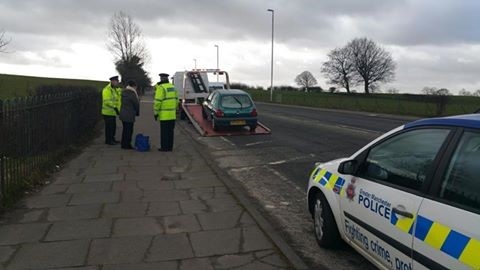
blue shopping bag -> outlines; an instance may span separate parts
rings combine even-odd
[[[150,150],[149,136],[144,136],[144,135],[140,133],[141,134],[137,134],[135,140],[135,148],[138,150],[136,151],[145,152]]]

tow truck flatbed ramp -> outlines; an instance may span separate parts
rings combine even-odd
[[[202,106],[198,104],[190,104],[186,103],[182,105],[186,115],[189,119],[197,131],[203,136],[225,136],[248,135],[262,135],[271,134],[271,130],[260,122],[258,122],[258,125],[255,131],[251,132],[248,127],[231,127],[219,130],[220,131],[214,131],[211,122],[207,120],[202,118]]]

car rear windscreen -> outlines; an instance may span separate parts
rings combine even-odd
[[[252,106],[252,103],[248,95],[227,95],[227,96],[223,96],[221,99],[221,106],[225,108],[232,109],[238,109],[250,107]]]

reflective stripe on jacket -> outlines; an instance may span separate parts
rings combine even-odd
[[[119,91],[110,84],[108,84],[102,91],[102,115],[115,116],[117,115],[115,111],[115,108],[119,109],[120,107],[120,102]]]
[[[177,92],[173,85],[169,83],[164,83],[155,85],[155,96],[153,108],[155,115],[158,115],[158,121],[167,120],[176,120],[176,112],[178,104],[178,97]]]

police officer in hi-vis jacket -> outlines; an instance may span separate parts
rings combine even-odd
[[[114,76],[109,79],[110,83],[103,89],[102,94],[102,113],[105,123],[105,143],[109,145],[114,145],[120,142],[115,139],[116,123],[116,118],[119,114],[120,108],[120,100],[121,90],[118,76]]]
[[[168,79],[169,75],[165,73],[159,73],[160,81],[155,87],[155,95],[153,108],[155,120],[160,121],[160,135],[161,145],[158,151],[168,152],[173,150],[175,121],[176,119],[176,113],[178,105],[178,95],[176,90],[173,84],[169,83]]]

